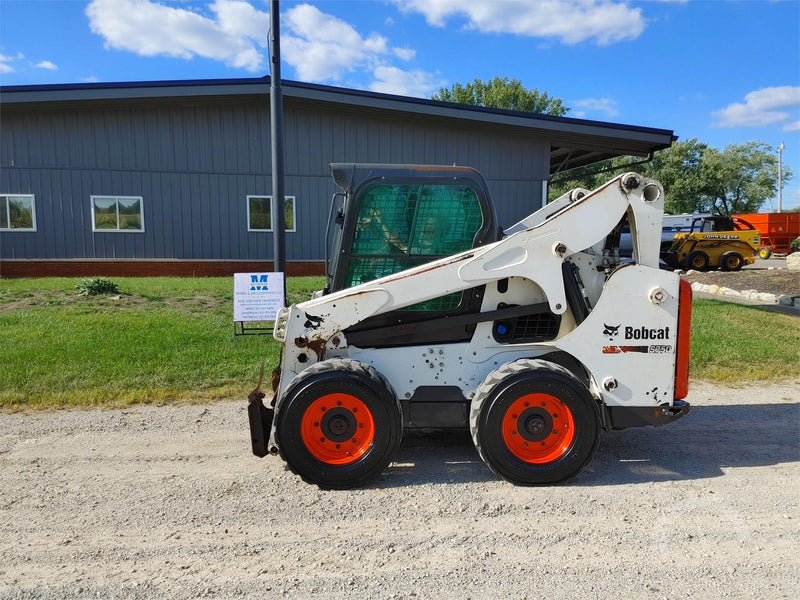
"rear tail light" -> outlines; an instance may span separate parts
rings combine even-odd
[[[691,332],[692,291],[691,284],[681,277],[679,291],[679,305],[677,335],[676,366],[675,374],[674,399],[679,400],[685,398],[688,394],[689,360],[690,350]]]

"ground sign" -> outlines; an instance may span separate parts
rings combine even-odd
[[[233,317],[236,325],[238,334],[264,332],[272,329],[261,327],[246,327],[246,323],[273,323],[278,310],[283,307],[284,299],[284,273],[235,273],[234,278],[234,306]]]

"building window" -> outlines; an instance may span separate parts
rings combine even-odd
[[[271,204],[272,196],[254,196],[248,195],[247,200],[248,222],[248,231],[273,231],[271,215]],[[286,196],[284,200],[284,208],[286,231],[291,232],[295,231],[295,196]]]
[[[144,232],[143,208],[143,198],[136,196],[91,196],[93,219],[93,231],[99,231]]]
[[[0,198],[0,230],[9,230],[36,231],[34,195],[2,195]]]

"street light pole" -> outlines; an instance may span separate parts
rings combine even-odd
[[[782,152],[786,147],[783,140],[778,147],[779,158],[778,189],[778,213],[782,213]]]

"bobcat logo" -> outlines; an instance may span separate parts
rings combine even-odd
[[[307,319],[305,323],[304,322],[304,327],[309,328],[315,330],[319,328],[323,322],[323,318],[311,315],[304,313]]]
[[[612,340],[618,335],[621,325],[613,326],[604,323],[604,328],[603,335],[607,337]]]

